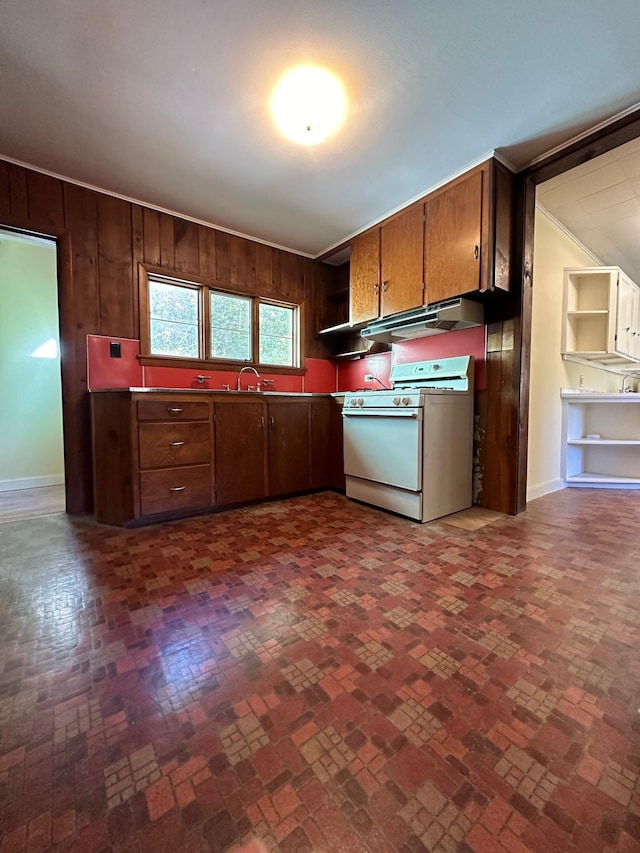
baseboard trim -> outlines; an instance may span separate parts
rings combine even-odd
[[[0,492],[12,491],[37,488],[48,486],[64,485],[64,479],[63,475],[51,475],[46,476],[26,478],[22,478],[15,480],[8,480],[0,481]]]
[[[527,488],[527,503],[538,498],[562,489],[566,487],[566,483],[561,479],[557,479]]]

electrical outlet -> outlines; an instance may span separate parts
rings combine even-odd
[[[364,381],[367,382],[372,382],[373,380],[373,375],[371,374],[365,374],[364,377]]]
[[[580,375],[579,378],[579,387],[583,387],[584,385],[584,379],[583,375]]]

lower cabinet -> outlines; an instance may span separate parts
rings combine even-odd
[[[269,435],[268,442],[269,496],[277,496],[311,489],[311,459],[310,428],[311,402],[293,400],[269,401],[268,408]]]
[[[214,435],[216,470],[215,487],[217,504],[224,505],[253,501],[267,496],[267,456],[266,407],[263,401],[252,398],[237,399],[214,404]]]
[[[340,404],[332,397],[289,396],[273,397],[256,394],[229,395],[198,392],[150,392],[126,390],[91,392],[95,516],[100,523],[123,525],[173,517],[326,487],[344,488],[341,459],[342,438],[337,432]]]

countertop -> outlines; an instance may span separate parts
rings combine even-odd
[[[561,391],[561,399],[566,400],[581,400],[587,402],[605,402],[628,403],[636,403],[640,402],[640,392],[614,392],[592,391],[581,389],[573,389],[563,388]]]
[[[109,393],[118,392],[141,393],[166,393],[193,394],[210,394],[236,396],[279,396],[314,397],[343,397],[346,392],[328,392],[266,391],[255,391],[243,390],[239,391],[234,389],[196,388],[152,387],[117,387],[111,388],[90,389],[90,393]]]

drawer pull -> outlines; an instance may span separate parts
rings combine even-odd
[[[182,446],[186,443],[183,441],[173,441],[172,443],[171,441],[171,446],[176,447]]]
[[[180,492],[184,490],[185,490],[186,486],[180,486],[176,487],[171,487],[170,490],[172,492]]]
[[[174,413],[177,414],[182,413],[183,409],[184,408],[178,407],[170,407],[166,410],[170,413]]]

